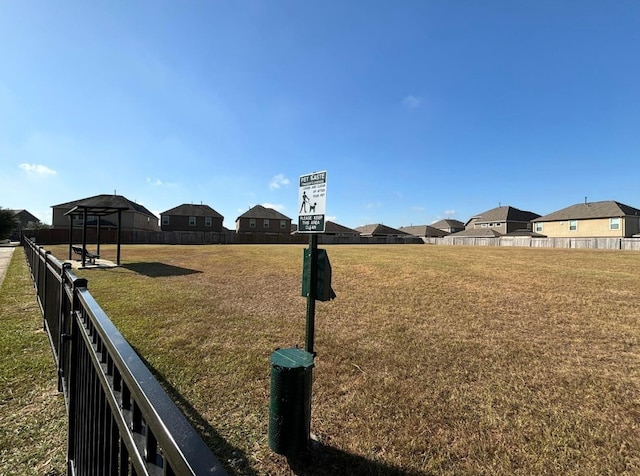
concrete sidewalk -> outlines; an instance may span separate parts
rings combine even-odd
[[[7,270],[12,258],[13,253],[17,245],[4,245],[0,247],[0,286],[4,279]]]
[[[66,259],[62,261],[67,263],[71,263],[72,269],[99,269],[114,268],[119,266],[113,262],[109,260],[97,258],[94,263],[90,263],[87,259],[85,262],[85,266],[82,267],[82,260],[70,260]]]

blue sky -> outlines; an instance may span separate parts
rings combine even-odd
[[[2,0],[0,10],[0,207],[26,209],[50,224],[52,205],[114,191],[159,213],[184,203],[206,203],[225,216],[225,226],[233,228],[236,217],[257,203],[274,207],[296,220],[299,175],[327,170],[327,216],[348,227],[380,222],[393,227],[424,224],[446,217],[462,220],[500,204],[544,214],[584,201],[615,200],[640,208],[639,179],[635,171],[640,159],[640,2],[634,0],[472,1],[256,1],[87,1]]]

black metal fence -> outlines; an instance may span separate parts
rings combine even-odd
[[[68,431],[67,472],[72,475],[227,475],[220,463],[97,303],[87,289],[87,281],[75,276],[69,264],[61,262],[31,241],[25,238],[24,246],[53,353],[58,372],[58,388],[64,395],[69,421]]]

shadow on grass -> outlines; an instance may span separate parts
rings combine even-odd
[[[139,274],[145,275],[153,278],[157,277],[180,276],[201,273],[202,271],[179,267],[158,262],[142,262],[138,263],[130,263],[122,265],[122,267],[130,270]]]
[[[359,456],[348,453],[333,447],[327,446],[321,443],[313,442],[311,450],[296,457],[287,458],[291,470],[295,475],[302,476],[346,475],[357,476],[424,476],[424,473],[413,472]]]
[[[171,399],[182,412],[193,427],[200,435],[206,444],[211,450],[225,469],[231,475],[259,476],[250,466],[249,461],[245,453],[240,449],[229,444],[190,403],[187,399],[184,398],[174,386],[141,355],[137,348],[134,347],[134,350]]]
[[[295,457],[287,457],[287,462],[292,474],[299,476],[324,476],[328,475],[373,476],[424,476],[423,473],[409,471],[360,456],[351,454],[336,448],[312,441],[310,450],[301,453]],[[133,348],[153,375],[200,435],[230,475],[258,476],[257,472],[253,469],[245,452],[240,449],[229,444],[172,384]]]

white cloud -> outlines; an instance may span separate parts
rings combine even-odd
[[[456,214],[456,210],[452,210],[454,209],[450,210],[445,210],[444,213],[445,216],[451,216]]]
[[[374,208],[378,208],[382,207],[382,203],[380,202],[377,202],[373,203],[369,203],[365,205],[365,209],[369,210]]]
[[[153,186],[162,187],[175,187],[176,185],[175,183],[165,182],[164,182],[159,179],[154,179],[147,177],[146,182],[151,185]]]
[[[276,174],[271,180],[269,184],[269,188],[272,190],[278,189],[282,187],[282,186],[286,186],[290,184],[290,180],[287,178],[282,174]]]
[[[263,207],[275,209],[280,212],[283,212],[286,208],[284,205],[280,204],[263,203],[261,204]]]
[[[43,165],[33,164],[28,164],[24,163],[19,165],[19,167],[26,171],[29,175],[38,175],[42,176],[51,175],[56,175],[57,172]]]
[[[422,99],[419,97],[411,95],[408,95],[402,99],[402,105],[408,109],[415,109],[419,107],[422,103]]]

